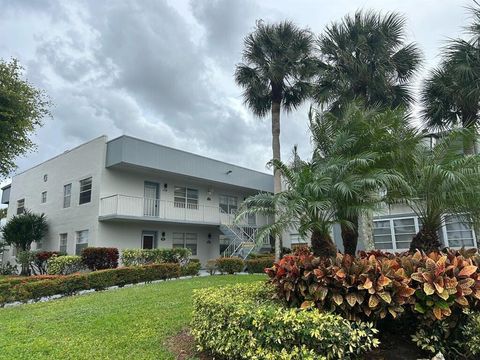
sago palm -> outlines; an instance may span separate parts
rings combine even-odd
[[[428,147],[421,143],[412,149],[410,157],[399,169],[409,186],[408,192],[396,197],[403,198],[403,202],[411,208],[414,213],[418,216],[421,226],[419,231],[412,240],[410,250],[420,249],[427,252],[439,249],[441,245],[438,232],[442,225],[442,216],[448,214],[461,214],[468,223],[478,225],[480,213],[480,155],[463,155],[462,149],[464,141],[468,141],[474,136],[470,130],[457,129],[445,134],[433,148]]]
[[[478,126],[480,118],[480,9],[478,4],[476,8],[471,8],[473,22],[466,30],[469,40],[459,39],[451,40],[446,47],[440,66],[433,70],[425,82],[421,97],[423,105],[423,115],[429,127],[442,130],[459,124],[466,128],[474,128]],[[474,142],[464,143],[464,153],[469,154],[475,153]]]
[[[281,110],[289,111],[301,105],[310,94],[310,80],[315,71],[315,60],[312,55],[313,45],[313,35],[309,30],[301,29],[292,23],[287,21],[274,24],[268,24],[258,21],[255,31],[248,35],[244,40],[243,62],[237,65],[235,73],[235,80],[244,90],[243,95],[245,104],[259,117],[264,117],[271,111],[272,145],[273,159],[280,160],[280,118]],[[281,189],[281,180],[279,172],[274,170],[274,193],[278,193]],[[275,243],[276,258],[279,259],[281,248],[280,239],[277,235]]]
[[[336,113],[341,113],[348,103],[356,99],[361,99],[367,106],[375,106],[396,107],[409,105],[413,99],[410,85],[413,77],[419,67],[421,59],[421,52],[414,43],[405,43],[405,18],[396,13],[391,13],[384,15],[371,11],[357,11],[353,16],[347,15],[342,21],[331,24],[319,38],[318,47],[322,69],[314,90],[314,96],[317,102],[327,110]]]

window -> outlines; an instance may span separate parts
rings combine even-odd
[[[234,196],[224,195],[220,195],[219,198],[219,206],[221,210],[221,212],[229,214],[235,214],[238,208],[238,198]]]
[[[47,191],[43,191],[45,192],[42,192],[41,197],[41,203],[46,203],[47,201]]]
[[[88,247],[88,243],[89,231],[87,230],[83,230],[81,231],[77,231],[76,234],[76,248],[75,253],[76,255],[80,255],[82,249]]]
[[[445,241],[445,245],[451,247],[474,247],[474,235],[471,227],[467,220],[463,216],[459,215],[448,215],[444,217],[445,224],[444,233]]]
[[[193,256],[197,255],[197,234],[195,233],[173,233],[173,248],[185,248],[190,249],[191,252]]]
[[[194,209],[198,209],[198,190],[196,189],[175,186],[174,193],[174,206],[180,208]]]
[[[63,208],[67,208],[70,207],[71,203],[71,194],[72,184],[66,184],[65,186],[64,184],[63,195]]]
[[[61,233],[59,236],[60,243],[59,250],[62,253],[67,253],[68,233]]]
[[[80,181],[80,188],[79,205],[83,204],[88,203],[91,201],[92,183],[92,179],[91,177]]]
[[[145,249],[154,249],[156,246],[157,232],[155,231],[143,231],[142,234],[142,248]]]
[[[17,201],[17,215],[22,214],[25,212],[25,199],[21,199]]]
[[[376,249],[399,250],[408,249],[412,239],[418,231],[419,226],[417,217],[403,217],[405,218],[375,220],[374,223],[373,236]]]

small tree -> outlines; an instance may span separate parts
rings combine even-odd
[[[44,214],[37,214],[27,211],[21,215],[17,215],[11,218],[2,229],[3,241],[9,245],[14,246],[21,252],[29,251],[32,243],[40,241],[46,234],[48,230],[48,225],[46,217]],[[28,275],[28,264],[25,265],[22,261],[22,275]]]
[[[50,103],[44,92],[36,88],[22,78],[22,68],[15,59],[8,63],[0,59],[0,145],[0,178],[7,176],[15,167],[14,159],[32,149],[34,145],[29,137],[38,127],[42,125],[42,119],[46,116],[50,115],[49,109]]]

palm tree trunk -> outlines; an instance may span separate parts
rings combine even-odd
[[[473,139],[469,137],[465,138],[463,146],[465,155],[473,155],[476,153],[475,149],[476,135]],[[475,129],[475,124],[476,114],[471,115],[473,116],[467,116],[463,119],[462,120],[462,127],[464,128]]]
[[[357,220],[357,230],[359,235],[359,240],[363,243],[366,250],[373,250],[375,247],[373,236],[373,211],[369,211],[364,214],[360,215]]]
[[[280,102],[272,101],[272,145],[273,159],[281,160],[280,145]],[[281,234],[276,234],[275,239],[275,260],[278,261],[281,256],[282,245]],[[281,175],[278,170],[274,169],[274,194],[281,192]]]
[[[423,225],[419,232],[414,236],[410,245],[410,251],[415,252],[416,250],[420,250],[428,254],[433,251],[439,251],[441,244],[438,234],[437,230],[433,228],[426,225]]]
[[[353,228],[345,225],[341,225],[341,233],[344,249],[344,253],[350,255],[355,256],[357,247],[358,239],[358,232],[356,228],[355,227]]]
[[[325,234],[315,230],[311,235],[311,244],[312,250],[315,256],[328,257],[332,257],[336,256],[336,247],[332,240],[331,236],[327,233]]]

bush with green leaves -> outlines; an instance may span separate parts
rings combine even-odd
[[[274,293],[273,289],[262,283],[236,285],[220,288],[211,288],[196,290],[193,297],[194,307],[192,323],[192,333],[200,350],[206,350],[219,357],[242,359],[316,359],[320,360],[349,359],[360,357],[366,352],[377,346],[379,342],[375,337],[377,331],[371,324],[361,322],[353,323],[339,316],[312,308],[299,310],[286,308],[280,303],[271,299]]]
[[[15,275],[18,273],[17,266],[15,265],[13,265],[9,262],[0,265],[0,275]]]
[[[229,274],[234,274],[242,271],[244,267],[244,261],[241,259],[237,257],[221,257],[216,259],[216,264],[218,271],[222,274],[226,273]]]
[[[201,263],[197,260],[199,259],[191,259],[189,263],[181,267],[181,275],[184,276],[198,276],[201,268]]]
[[[165,248],[166,249],[126,249],[122,250],[121,261],[124,266],[135,266],[158,263],[177,263],[181,265],[186,265],[189,261],[192,252],[188,249],[180,248],[169,249]]]
[[[54,256],[49,259],[47,263],[47,268],[48,274],[57,275],[67,275],[84,270],[85,266],[83,263],[81,256],[69,255],[63,256]]]
[[[465,310],[458,321],[453,321],[447,319],[433,323],[425,322],[421,322],[417,327],[416,331],[412,336],[413,342],[421,349],[429,352],[433,354],[440,352],[449,360],[455,360],[459,359],[468,360],[475,360],[480,358],[480,313],[469,310]]]
[[[263,257],[258,257],[253,259],[249,259],[245,260],[246,271],[249,273],[264,273],[266,268],[270,268],[273,266],[274,262],[274,257],[270,256],[261,256]]]

